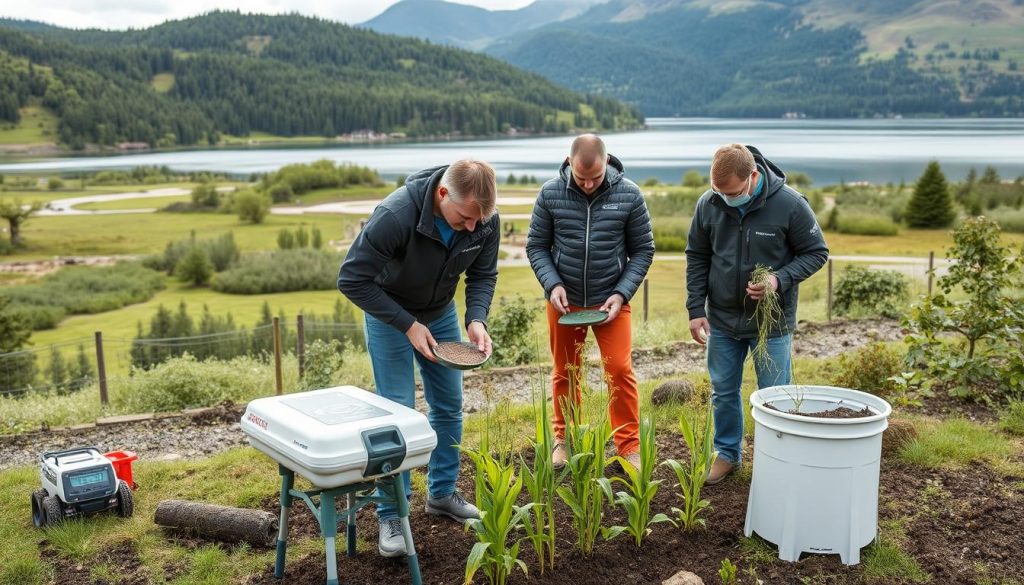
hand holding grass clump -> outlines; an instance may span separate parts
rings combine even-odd
[[[778,291],[778,279],[770,267],[758,264],[752,273],[746,289],[747,295],[757,302],[753,316],[758,328],[758,334],[757,343],[752,352],[755,360],[765,363],[770,359],[767,346],[769,336],[774,324],[781,321],[784,315],[781,306]]]

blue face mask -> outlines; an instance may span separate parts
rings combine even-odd
[[[716,192],[727,205],[731,207],[739,207],[748,204],[753,196],[749,193],[745,193],[742,195],[732,196],[728,196],[721,192],[717,191]],[[750,184],[750,177],[744,190],[746,191]]]
[[[718,194],[729,207],[740,207],[749,203],[756,195],[760,193],[763,182],[763,175],[760,175],[756,186],[752,193],[746,193],[740,196],[731,197],[717,191]]]

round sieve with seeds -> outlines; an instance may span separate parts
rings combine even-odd
[[[432,349],[433,353],[439,363],[453,369],[466,370],[478,367],[487,361],[488,357],[484,352],[480,351],[474,343],[458,341],[439,342]]]

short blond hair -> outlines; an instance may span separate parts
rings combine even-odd
[[[460,204],[468,200],[472,200],[480,207],[483,221],[487,221],[493,216],[496,206],[496,178],[494,169],[486,162],[469,159],[464,159],[452,163],[444,173],[441,179],[441,185],[445,187],[453,201]]]
[[[714,154],[710,172],[712,184],[718,186],[728,183],[733,178],[745,179],[751,175],[756,168],[754,157],[748,148],[740,144],[733,143],[721,146]]]

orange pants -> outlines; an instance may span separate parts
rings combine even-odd
[[[631,357],[632,335],[630,306],[623,305],[619,314],[613,321],[592,327],[601,353],[606,379],[609,385],[609,419],[612,427],[615,431],[614,438],[618,454],[623,457],[639,450],[639,409],[638,384],[632,368]],[[550,344],[554,365],[552,374],[553,428],[554,436],[560,440],[564,438],[565,424],[562,403],[570,394],[570,375],[580,375],[581,353],[588,327],[567,326],[558,324],[559,312],[548,302],[547,311]],[[578,386],[572,401],[578,404],[580,400]],[[570,310],[578,310],[582,307],[570,306]]]

